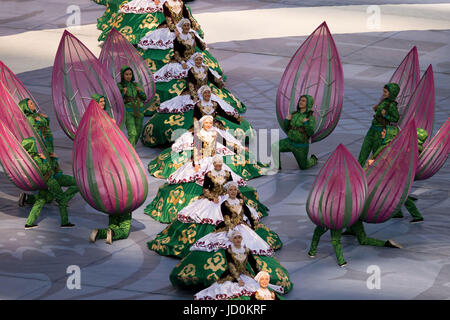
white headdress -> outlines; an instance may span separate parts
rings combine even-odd
[[[236,186],[234,187],[238,188],[238,184],[237,183],[233,181],[231,181],[227,182],[224,186],[224,188],[227,192],[231,186]]]
[[[203,123],[207,120],[213,121],[214,119],[213,117],[209,115],[206,115],[202,117],[199,121],[201,126],[203,126]]]
[[[191,21],[189,19],[185,18],[184,18],[182,19],[181,19],[179,23],[178,22],[177,27],[181,29],[184,24],[189,23],[187,24],[191,25]]]
[[[237,236],[241,236],[242,239],[242,235],[240,231],[236,230],[234,230],[231,234],[230,238],[229,236],[230,240],[232,240]]]
[[[270,281],[270,274],[265,271],[260,271],[255,277],[254,279],[259,283],[260,279],[265,276],[267,276],[269,279]]]
[[[192,60],[194,60],[199,57],[203,58],[202,59],[204,58],[202,53],[200,52],[196,52],[191,56]]]
[[[198,93],[201,97],[205,91],[207,91],[212,92],[211,88],[207,85],[203,85],[198,91]]]
[[[219,164],[217,163],[223,164],[223,156],[219,155],[215,155],[213,158],[213,164],[217,164],[215,163]]]

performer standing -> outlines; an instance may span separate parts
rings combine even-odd
[[[399,93],[400,89],[399,85],[395,83],[387,83],[383,89],[383,100],[377,105],[373,107],[375,114],[373,118],[372,124],[365,137],[363,143],[358,160],[363,168],[371,153],[375,153],[381,145],[382,143],[381,133],[384,127],[397,122],[400,117],[395,99]]]
[[[135,81],[134,72],[128,65],[121,68],[121,82],[117,83],[123,98],[126,116],[125,122],[128,133],[128,139],[134,148],[141,134],[143,123],[144,114],[143,103],[147,98],[145,93],[141,86]]]

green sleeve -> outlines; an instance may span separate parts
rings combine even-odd
[[[138,83],[136,83],[136,87],[141,88],[139,89],[142,89],[137,91],[140,98],[145,101],[147,98],[147,97],[144,90],[143,89]]]
[[[26,116],[26,117],[30,125],[34,128],[36,127],[36,123],[33,116],[31,115],[30,115]]]
[[[308,121],[305,122],[304,125],[307,135],[310,137],[314,134],[315,128],[315,119],[313,115],[311,115],[308,117]]]
[[[371,159],[374,159],[386,148],[387,144],[385,145],[381,145],[373,154]]]
[[[290,126],[290,120],[285,119],[282,125],[282,129],[285,131],[288,131]]]
[[[125,94],[124,95],[123,89],[124,89],[121,83],[118,83],[117,85],[120,91],[122,98],[124,98]]]
[[[387,120],[392,123],[394,123],[398,121],[400,117],[397,106],[397,103],[393,102],[389,103],[389,104],[385,110],[386,110],[386,113],[384,117]]]

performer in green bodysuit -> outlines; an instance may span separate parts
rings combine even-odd
[[[356,236],[360,245],[368,245],[380,247],[401,248],[403,247],[390,239],[386,241],[368,237],[364,229],[363,221],[357,220],[351,227],[347,228],[345,232],[341,230],[330,230],[331,234],[331,240],[337,259],[338,264],[343,267],[347,264],[344,258],[341,243],[341,235],[351,235]],[[393,139],[399,131],[397,127],[391,126],[382,127],[380,134],[380,141],[381,145],[373,155],[371,160],[369,160],[368,165],[372,164],[374,160],[373,160]],[[320,238],[328,229],[324,227],[317,226],[314,231],[312,242],[308,254],[312,258],[314,258]]]
[[[48,116],[42,113],[38,112],[34,103],[32,100],[27,98],[20,101],[19,106],[26,117],[29,123],[42,138],[45,144],[47,149],[50,153],[54,153],[53,138],[52,133],[49,126],[49,120]]]
[[[368,245],[380,247],[403,248],[401,246],[390,239],[386,241],[368,237],[364,229],[363,222],[358,219],[351,227],[347,229],[348,234],[355,234],[360,245]],[[341,240],[342,230],[330,230],[331,234],[331,241],[337,258],[338,266],[344,267],[347,263],[344,258],[342,249]],[[314,258],[316,253],[318,244],[320,240],[320,237],[329,229],[321,226],[316,226],[314,231],[312,240],[310,248],[308,255],[312,258]]]
[[[409,195],[406,200],[404,204],[404,205],[407,210],[411,215],[413,219],[409,222],[412,223],[416,223],[421,222],[424,220],[420,212],[416,206],[414,202],[418,199],[413,196]],[[417,129],[418,144],[418,148],[419,154],[423,151],[423,145],[427,138],[428,138],[428,134],[427,131],[421,128]],[[401,209],[400,209],[398,210],[397,210],[393,217],[394,218],[403,218],[403,214]]]
[[[358,160],[363,168],[371,153],[374,153],[378,150],[382,143],[381,133],[384,127],[396,123],[399,119],[399,114],[396,101],[395,100],[401,88],[395,83],[389,83],[384,86],[383,91],[383,100],[378,105],[374,106],[375,115],[370,128],[365,136]]]
[[[131,226],[132,214],[130,213],[125,213],[123,214],[109,215],[109,223],[108,228],[102,229],[94,229],[90,236],[90,242],[94,243],[98,239],[106,239],[106,243],[110,244],[114,241],[128,238],[130,231]]]
[[[125,110],[125,122],[128,133],[128,139],[134,148],[142,132],[144,113],[144,102],[147,98],[143,88],[135,80],[133,71],[128,65],[121,68],[121,82],[117,83],[123,98]]]
[[[312,109],[314,102],[313,98],[307,94],[300,97],[298,105],[298,110],[292,114],[289,114],[284,121],[283,126],[284,131],[288,133],[288,138],[283,139],[276,143],[272,144],[272,154],[274,159],[275,169],[281,169],[280,152],[292,152],[301,170],[307,169],[317,164],[317,158],[314,154],[308,160],[309,145],[309,141],[315,130],[315,119],[312,113]]]
[[[48,151],[50,152],[49,164],[54,173],[54,177],[61,187],[68,187],[65,194],[70,200],[78,192],[78,188],[75,179],[71,176],[63,174],[62,170],[60,169],[57,156],[54,152],[53,137],[50,129],[48,116],[42,113],[37,112],[35,105],[31,99],[24,99],[18,104],[26,116],[29,123],[42,138]],[[31,194],[21,193],[18,203],[20,207],[24,207],[25,203],[33,205],[36,201],[37,197]],[[48,197],[46,203],[51,203],[54,197]]]
[[[48,188],[47,190],[40,190],[35,198],[34,204],[31,210],[28,218],[26,222],[25,229],[29,229],[37,227],[36,221],[45,203],[51,202],[54,198],[58,204],[61,218],[61,228],[67,228],[75,226],[69,222],[67,210],[67,205],[69,201],[73,196],[73,192],[68,191],[64,193],[60,185],[54,176],[54,172],[49,161],[48,162],[44,155],[38,153],[38,151],[35,138],[31,137],[22,140],[21,144],[24,148],[27,151],[41,171],[46,181]]]

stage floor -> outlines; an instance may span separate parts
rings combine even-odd
[[[404,209],[405,218],[392,220],[379,225],[365,225],[369,236],[384,239],[390,238],[403,245],[403,249],[363,247],[352,237],[343,237],[343,251],[348,264],[344,269],[337,266],[329,235],[323,236],[315,259],[310,259],[307,254],[314,226],[306,215],[305,201],[312,182],[331,152],[341,142],[357,157],[365,133],[370,125],[373,106],[381,96],[381,89],[406,54],[415,44],[418,48],[421,72],[433,63],[436,91],[436,104],[434,134],[450,115],[450,44],[449,1],[438,1],[432,5],[425,5],[426,1],[388,1],[399,5],[385,5],[383,1],[376,1],[381,13],[381,22],[378,29],[367,23],[369,1],[308,1],[308,6],[295,5],[296,1],[263,1],[249,0],[231,1],[197,0],[189,4],[205,32],[211,53],[220,61],[228,77],[227,88],[248,105],[246,117],[256,129],[279,129],[275,114],[275,99],[278,83],[289,60],[305,38],[324,20],[328,22],[342,59],[345,79],[345,97],[344,108],[339,124],[329,137],[311,147],[311,152],[319,155],[319,165],[307,171],[298,171],[292,154],[282,154],[283,169],[280,173],[252,180],[249,184],[257,188],[261,201],[270,208],[269,217],[263,219],[264,223],[279,234],[285,246],[275,255],[289,271],[294,287],[286,299],[450,299],[450,165],[448,161],[436,176],[428,180],[414,183],[413,192],[419,199],[416,204],[426,220],[422,223],[411,225],[409,213]],[[92,244],[87,240],[92,229],[107,226],[107,216],[94,210],[78,195],[70,202],[69,215],[76,228],[60,230],[58,208],[54,205],[46,205],[38,221],[39,229],[23,230],[30,207],[18,208],[17,202],[20,191],[0,172],[0,299],[192,299],[194,292],[174,288],[169,281],[169,273],[179,260],[159,256],[147,248],[147,242],[167,226],[150,219],[143,211],[164,181],[149,176],[149,195],[144,205],[134,212],[130,238],[107,245],[102,240]],[[0,10],[0,59],[16,72],[38,101],[44,112],[50,115],[56,150],[64,171],[71,174],[72,143],[61,130],[54,115],[51,96],[51,68],[58,43],[67,19],[66,9],[69,5],[57,0],[1,3],[9,10]],[[97,54],[101,51],[96,41],[99,33],[94,24],[105,8],[87,0],[71,1],[81,7],[81,27],[72,31]],[[81,290],[68,290],[68,267],[73,265],[81,267]],[[379,266],[381,273],[381,288],[370,290],[367,285],[368,266]],[[145,166],[162,150],[145,148],[139,141],[137,150]],[[238,21],[236,29],[223,30],[229,21]],[[353,22],[343,18],[350,14],[356,18]],[[47,3],[45,12],[41,9],[43,1]]]

